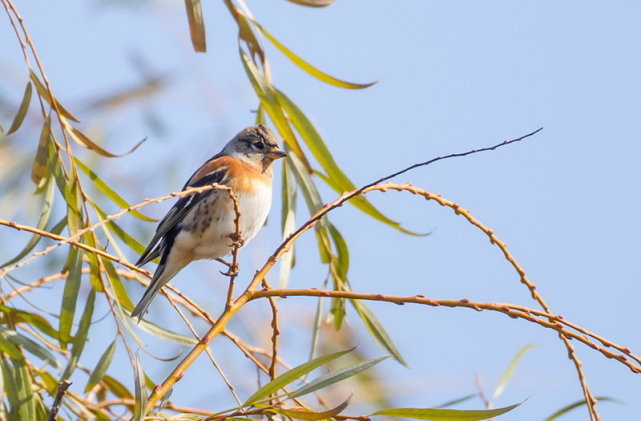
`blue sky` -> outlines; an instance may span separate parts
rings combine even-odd
[[[641,225],[634,213],[639,206],[641,107],[639,2],[388,1],[340,0],[327,9],[308,9],[278,0],[247,1],[257,20],[293,50],[335,76],[357,82],[380,81],[364,91],[342,91],[309,78],[267,45],[275,82],[313,119],[342,167],[358,185],[435,156],[493,144],[544,127],[544,131],[528,141],[490,153],[444,162],[403,175],[395,181],[409,182],[459,203],[496,232],[508,245],[555,312],[640,353],[641,339],[637,330]],[[145,135],[149,138],[138,153],[102,166],[100,173],[125,191],[132,202],[178,189],[196,166],[217,151],[237,130],[252,123],[256,101],[238,59],[235,27],[221,3],[204,2],[209,53],[192,53],[182,4],[149,1],[138,7],[76,1],[63,4],[46,2],[19,4],[59,98],[79,115],[89,129],[105,134],[105,146],[121,152]],[[402,384],[398,405],[429,406],[473,392],[476,372],[490,391],[511,357],[526,343],[538,343],[520,366],[498,406],[529,399],[516,413],[503,419],[538,420],[581,397],[579,382],[560,342],[554,333],[497,315],[450,309],[372,304],[411,366],[410,370],[386,361],[382,368],[394,389]],[[332,217],[351,245],[352,262],[350,277],[355,290],[397,295],[422,293],[431,297],[509,302],[533,306],[513,271],[485,236],[448,210],[409,195],[373,193],[370,199],[407,228],[434,234],[421,238],[408,237],[364,217],[351,207],[342,208]],[[599,407],[604,419],[629,419],[641,409],[638,397],[641,379],[624,367],[576,343],[594,394],[619,399],[623,404],[604,403]],[[171,85],[146,105],[130,106],[93,119],[86,101],[138,84],[142,78],[131,57],[144,61],[151,72],[167,76]],[[217,308],[225,280],[205,281],[217,267],[202,261],[173,280],[178,287],[207,298],[212,309]],[[10,27],[0,19],[3,71],[15,84],[4,84],[2,94],[18,100],[26,78]],[[324,277],[310,236],[301,242],[292,287],[318,287]],[[245,266],[257,265],[279,243],[276,208],[267,227],[242,253]],[[306,341],[285,335],[286,353],[296,363],[306,356]],[[284,320],[296,318],[310,306],[292,299],[282,304]],[[199,382],[188,376],[174,396],[195,396]],[[172,364],[149,360],[148,369],[157,382]],[[364,333],[360,345],[373,355],[382,354]],[[586,420],[586,412],[578,411],[564,419]],[[162,132],[150,127],[150,116],[162,124]],[[168,203],[148,211],[160,217]],[[159,323],[166,301],[155,306]],[[148,236],[152,227],[141,227],[140,237]],[[336,195],[325,188],[324,199],[332,200]],[[133,178],[133,166],[145,169]],[[226,348],[220,348],[221,360],[226,361]],[[96,345],[96,360],[104,345]],[[356,317],[349,326],[359,327]]]

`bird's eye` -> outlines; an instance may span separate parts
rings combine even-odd
[[[261,142],[256,142],[252,144],[256,149],[262,150],[264,148],[264,144]]]

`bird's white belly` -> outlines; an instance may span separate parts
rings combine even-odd
[[[185,219],[190,222],[190,229],[181,231],[176,237],[174,246],[178,247],[194,257],[192,259],[211,259],[223,257],[232,251],[232,240],[229,235],[235,233],[236,227],[234,222],[235,214],[232,202],[226,192],[217,192],[217,196],[213,195],[209,198],[203,199],[203,205],[197,214],[198,208],[192,209]],[[240,214],[240,228],[243,244],[247,244],[256,234],[267,218],[271,204],[271,188],[264,188],[253,194],[243,194],[238,198]],[[209,212],[203,212],[208,208]]]

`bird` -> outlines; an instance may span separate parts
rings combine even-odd
[[[238,201],[240,238],[235,238],[236,226],[235,222],[236,214],[229,192],[221,189],[214,189],[180,198],[159,223],[154,235],[136,263],[139,267],[155,259],[160,258],[151,282],[131,314],[132,318],[142,319],[155,295],[190,262],[201,259],[220,259],[231,252],[235,244],[239,246],[246,245],[264,224],[271,206],[273,162],[288,155],[279,147],[276,136],[267,126],[261,124],[243,129],[226,144],[221,151],[212,157],[196,170],[184,185],[183,189],[216,184],[230,187]]]

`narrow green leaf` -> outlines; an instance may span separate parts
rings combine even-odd
[[[69,361],[61,377],[61,380],[65,380],[69,378],[75,369],[86,344],[89,330],[94,310],[96,291],[91,289],[86,301],[86,305],[74,337],[73,340],[73,344]]]
[[[319,252],[320,262],[324,264],[330,264],[332,259],[332,254],[330,245],[329,236],[326,226],[319,226],[315,228],[315,235],[317,242],[318,247],[317,248]],[[327,219],[323,217],[323,221],[327,222]]]
[[[79,130],[69,125],[65,126],[66,130],[76,142],[80,145],[97,153],[102,156],[112,158],[125,156],[134,152],[146,139],[139,141],[133,148],[126,152],[122,154],[115,154],[108,151],[97,144],[86,135]]]
[[[36,226],[40,230],[45,230],[50,220],[52,214],[54,198],[55,198],[55,184],[49,181],[43,202],[42,211]],[[23,249],[14,257],[0,266],[1,267],[5,267],[13,264],[19,261],[34,249],[42,238],[42,235],[34,234]],[[51,231],[60,225],[59,222]]]
[[[299,185],[309,211],[310,215],[316,213],[323,205],[320,195],[308,172],[304,168],[302,161],[299,160],[297,156],[290,156],[289,161],[292,164],[291,167]],[[315,226],[315,233],[318,244],[318,249],[320,256],[321,263],[331,263],[333,257],[331,251],[330,235],[329,235],[327,218],[323,216]]]
[[[288,159],[291,164],[292,172],[295,176],[299,185],[301,186],[301,191],[302,193],[310,213],[313,214],[322,208],[323,204],[321,197],[309,174],[305,169],[302,161],[295,156]],[[318,224],[326,228],[327,221],[325,217],[322,217]]]
[[[329,253],[330,274],[333,281],[333,288],[336,290],[343,290],[347,289],[348,281],[347,275],[349,267],[349,253],[347,245],[339,231],[330,223],[328,223],[329,232],[331,236],[337,255],[336,257],[330,249]],[[331,300],[330,314],[333,316],[335,330],[340,330],[346,314],[345,305],[345,299],[336,297]]]
[[[3,366],[4,365],[0,364],[0,396],[7,396],[7,394],[5,390],[5,382],[3,370]],[[0,402],[0,420],[5,414],[5,407],[4,402]],[[3,360],[7,360],[5,359],[3,358]]]
[[[137,240],[133,237],[126,231],[119,226],[115,221],[109,221],[106,225],[109,230],[116,234],[116,236],[122,240],[125,244],[139,255],[143,253],[146,248]],[[107,216],[105,212],[98,206],[92,202],[91,204],[102,219],[105,219]]]
[[[91,373],[84,390],[85,393],[89,392],[103,377],[109,367],[115,353],[116,347],[116,341],[114,340],[104,352],[100,358],[94,369]]]
[[[20,401],[18,397],[18,385],[16,379],[14,367],[10,363],[11,360],[6,358],[0,358],[0,367],[2,367],[2,373],[4,388],[5,393],[6,391],[9,408],[9,414],[15,414],[20,404]],[[14,419],[18,417],[14,417]]]
[[[34,397],[36,401],[36,415],[37,419],[44,419],[49,416],[50,411],[49,407],[45,404],[42,395],[36,393]],[[112,421],[110,420],[105,420],[108,421]]]
[[[32,93],[32,83],[28,82],[20,105],[16,114],[9,129],[6,133],[6,135],[12,134],[19,129],[23,122],[28,110],[31,101]]]
[[[363,89],[374,85],[376,82],[362,84],[349,82],[339,79],[317,69],[308,62],[304,60],[284,45],[255,20],[250,20],[275,47],[289,59],[293,63],[298,67],[313,77],[321,81],[337,87],[348,89]]]
[[[109,221],[105,226],[111,231],[121,240],[132,250],[139,255],[145,251],[146,247],[136,239],[133,237],[124,229],[114,221]],[[104,211],[102,214],[104,215]]]
[[[345,299],[339,297],[335,297],[331,299],[330,313],[333,319],[334,329],[338,331],[341,329],[344,320],[346,315],[345,304]],[[336,281],[335,277],[333,281]]]
[[[131,207],[131,204],[122,197],[84,163],[77,158],[73,159],[82,172],[86,174],[97,189],[118,206],[124,209]],[[157,220],[146,216],[138,211],[135,210],[130,212],[130,214],[141,220],[151,222],[156,222]]]
[[[264,50],[257,36],[245,15],[231,2],[225,2],[225,3],[236,21],[238,26],[238,35],[239,41],[242,40],[248,48],[253,59],[258,56],[262,64],[266,63]]]
[[[76,122],[80,121],[75,117],[61,104],[54,98],[52,98],[48,90],[38,77],[33,71],[30,71],[30,78],[32,82],[33,82],[40,97],[44,99],[51,107],[55,109],[57,108],[60,113],[60,115]]]
[[[102,383],[106,386],[106,388],[119,398],[124,399],[130,399],[134,397],[132,393],[120,382],[114,378],[108,375],[104,375],[102,379]]]
[[[435,407],[440,409],[450,407],[469,400],[473,398],[477,397],[480,395],[478,393],[474,393],[462,397],[451,400],[437,406]]]
[[[145,376],[140,360],[138,352],[134,361],[134,377],[135,399],[135,404],[134,415],[131,421],[143,421],[144,417],[144,413],[147,401],[147,395],[145,391]]]
[[[311,338],[309,358],[310,360],[315,358],[316,354],[317,346],[320,333],[321,325],[321,319],[323,311],[324,305],[324,297],[318,297],[317,302],[315,313]],[[325,289],[327,288],[328,279],[325,279],[322,288]]]
[[[148,391],[153,391],[156,386],[156,385],[151,379],[148,375],[145,374],[145,380],[144,378],[145,387],[146,387]]]
[[[55,143],[55,136],[54,132],[50,132],[50,140],[47,145],[47,155],[45,159],[40,158],[46,166],[42,174],[39,183],[36,185],[35,196],[43,193],[48,185],[48,182],[54,177],[52,177],[57,166],[59,166],[57,146]],[[34,158],[34,167],[36,164]],[[37,152],[36,155],[36,160],[37,159]]]
[[[356,187],[340,168],[334,159],[329,149],[325,144],[322,138],[312,123],[297,105],[290,100],[284,93],[274,88],[275,95],[279,103],[287,113],[290,120],[314,156],[328,175],[324,179],[330,187],[339,193],[355,190]],[[366,214],[377,220],[386,224],[404,233],[412,235],[419,235],[404,228],[397,222],[390,219],[382,213],[375,207],[364,196],[357,196],[350,200],[349,202]]]
[[[525,355],[528,351],[537,345],[531,344],[527,344],[520,349],[508,365],[490,399],[490,402],[495,402],[498,397],[502,394],[505,388],[509,382],[520,362]]]
[[[113,262],[105,258],[101,258],[104,267],[116,298],[116,310],[115,315],[120,325],[126,329],[130,336],[140,347],[144,347],[144,344],[138,336],[137,332],[132,329],[130,313],[133,310],[134,306],[113,264]],[[113,243],[116,240],[111,237],[111,233],[107,230],[105,230],[108,240]],[[131,356],[129,360],[133,360]]]
[[[366,304],[359,300],[349,300],[363,321],[366,327],[370,333],[384,349],[385,349],[400,363],[404,366],[407,366],[407,364],[387,332],[375,315]]]
[[[20,405],[12,409],[12,413],[17,413],[19,420],[37,420],[36,409],[36,398],[37,394],[33,393],[33,386],[29,372],[24,361],[13,360],[15,380],[17,390],[16,396]],[[11,419],[11,414],[9,418]]]
[[[346,274],[340,269],[341,265],[348,265],[349,260],[348,255],[343,254],[338,260],[333,256],[330,243],[330,237],[329,224],[326,217],[322,217],[315,227],[315,231],[321,263],[330,263],[330,271],[335,282],[337,288],[346,283]],[[314,215],[323,205],[318,191],[310,176],[296,156],[291,156],[289,160],[291,164],[291,169],[296,178],[310,213]],[[332,305],[330,311],[334,318],[334,323],[337,329],[339,329],[345,316],[344,299],[332,299]],[[345,246],[336,235],[334,239],[341,254],[340,247]]]
[[[330,271],[336,287],[341,286],[346,282],[346,279],[341,271],[337,269],[338,263],[332,253],[330,242],[329,224],[324,216],[315,227],[315,231],[321,263],[330,263]],[[297,179],[309,210],[310,214],[317,212],[322,206],[320,195],[310,176],[305,170],[296,156],[292,156],[290,160],[293,172]],[[332,299],[330,311],[334,319],[334,324],[337,330],[340,329],[346,313],[343,299]]]
[[[242,49],[239,49],[243,65],[251,83],[264,109],[270,117],[275,127],[287,146],[295,153],[309,171],[311,167],[304,154],[299,143],[286,118],[280,105],[275,97],[274,90],[270,83],[264,77],[253,62]],[[291,159],[291,154],[290,157],[285,159]]]
[[[380,410],[369,416],[386,416],[436,421],[472,421],[483,420],[496,417],[512,410],[522,404],[521,403],[502,408],[487,410],[464,410],[440,409],[400,408],[395,408]]]
[[[282,239],[284,240],[296,229],[296,204],[297,200],[295,179],[293,180],[289,167],[291,165],[288,161],[284,161],[282,171],[281,198],[282,198],[281,215],[281,225]],[[293,244],[291,249],[283,255],[280,261],[279,284],[279,288],[286,288],[288,280],[295,263],[295,250]]]
[[[68,200],[67,194],[68,194],[67,180],[64,173],[63,174],[62,165],[55,165],[52,174],[58,188],[58,190],[63,196],[66,203]]]
[[[114,292],[116,300],[119,305],[127,310],[131,311],[134,307],[133,303],[126,290],[122,281],[117,273],[112,261],[107,259],[103,257],[99,257],[104,267],[107,274],[107,278]]]
[[[67,225],[70,236],[75,235],[83,226],[83,215],[81,194],[77,178],[73,178],[64,185],[65,189],[63,195],[67,204]]]
[[[321,356],[298,366],[292,369],[287,371],[266,384],[249,397],[242,406],[248,406],[268,396],[317,368],[326,364],[352,351],[354,348],[345,350]]]
[[[113,413],[109,413],[104,410],[98,408],[92,407],[91,408],[87,408],[90,413],[94,415],[96,420],[101,421],[113,421]]]
[[[309,7],[313,7],[317,8],[329,6],[335,2],[335,0],[287,0],[293,3]]]
[[[52,397],[56,396],[59,384],[56,378],[50,373],[42,370],[34,369],[35,373],[39,376],[46,391]]]
[[[59,340],[62,348],[66,348],[67,344],[71,339],[71,329],[74,319],[78,295],[80,288],[82,273],[82,258],[83,250],[73,247],[70,250],[66,266],[67,276],[63,292],[63,297],[61,303],[59,325]]]
[[[0,328],[0,333],[5,336],[8,340],[14,344],[22,347],[29,352],[55,368],[60,370],[61,364],[49,350],[38,343],[25,336],[15,332],[17,331]]]
[[[266,123],[266,119],[264,109],[260,102],[256,111],[255,125],[265,124]]]
[[[270,408],[269,411],[278,414],[284,415],[289,418],[315,421],[318,420],[323,420],[330,419],[341,413],[349,404],[349,399],[334,408],[326,411],[320,412],[313,411],[302,407],[296,408],[277,408],[279,407]]]
[[[353,376],[375,365],[388,358],[388,356],[371,359],[330,372],[315,379],[289,394],[287,398],[291,399],[308,394],[336,383]]]
[[[49,322],[46,319],[39,315],[25,311],[12,308],[2,305],[0,305],[0,312],[4,314],[4,316],[0,321],[2,323],[10,324],[25,323],[37,329],[52,338],[57,339],[59,335],[57,331],[53,329]]]
[[[161,327],[155,324],[142,319],[138,324],[139,328],[156,337],[170,341],[180,345],[193,346],[198,343],[198,339],[180,334]]]
[[[185,0],[186,9],[190,32],[191,40],[195,52],[206,52],[206,37],[202,9],[200,0]]]
[[[86,257],[89,263],[89,275],[91,287],[98,292],[104,292],[102,277],[102,270],[100,266],[99,260],[97,255],[93,253],[87,253]],[[82,235],[82,239],[84,243],[91,247],[96,248],[99,246],[99,241],[95,233],[91,231]]]
[[[346,280],[349,269],[350,260],[350,256],[348,247],[346,242],[344,238],[340,232],[333,224],[329,223],[328,225],[329,231],[337,252],[337,267],[340,271],[342,278]]]
[[[6,332],[0,332],[0,352],[8,355],[11,359],[16,360],[23,360],[24,358],[23,354],[17,346],[6,338]]]
[[[580,407],[586,404],[586,400],[580,400],[573,403],[562,408],[543,420],[546,421],[553,421],[557,419],[571,411]],[[616,399],[602,396],[598,396],[594,398],[598,401],[607,401],[617,403],[621,403]]]
[[[38,147],[36,153],[32,167],[31,176],[32,181],[39,187],[42,185],[42,180],[44,179],[44,175],[47,169],[50,155],[50,147],[52,136],[50,119],[50,115],[47,115],[40,134]]]

